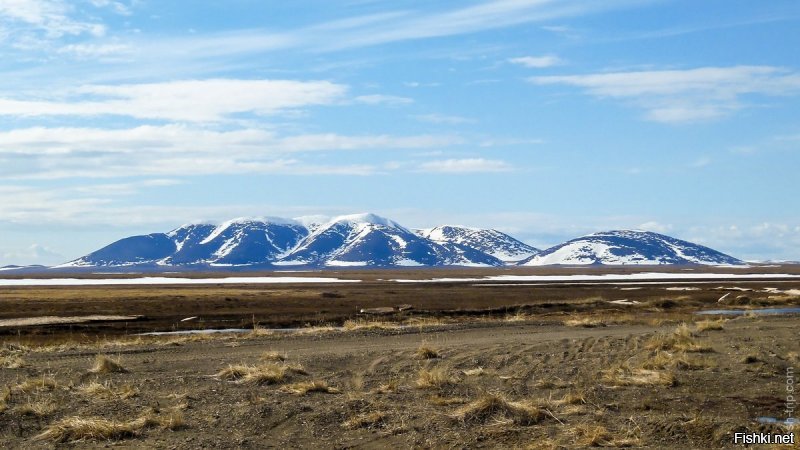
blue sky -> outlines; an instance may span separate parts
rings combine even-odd
[[[800,159],[800,3],[793,1],[519,0],[441,2],[368,0],[311,1],[0,0],[0,264],[62,263],[124,236],[172,229],[185,222],[249,216],[333,215],[370,210],[414,228],[450,223],[498,228],[541,248],[590,232],[616,228],[648,229],[692,240],[747,259],[800,259],[800,218],[796,179]]]

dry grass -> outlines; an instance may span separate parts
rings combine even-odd
[[[43,432],[33,439],[37,440],[50,440],[61,443],[70,442],[104,440],[116,440],[139,436],[148,428],[160,427],[166,429],[175,430],[185,426],[183,416],[180,411],[175,410],[164,416],[159,417],[152,414],[147,414],[136,419],[128,421],[119,421],[100,418],[91,418],[71,417],[65,418],[45,428]]]
[[[711,347],[700,344],[696,341],[695,336],[691,329],[685,324],[681,324],[671,333],[663,334],[659,334],[651,338],[646,344],[646,348],[653,350],[660,350],[676,352],[710,352],[714,350]]]
[[[130,385],[124,385],[118,388],[114,387],[110,382],[100,383],[95,381],[81,387],[77,390],[83,394],[92,398],[109,399],[113,398],[124,399],[128,399],[133,398],[139,395],[139,390]]]
[[[276,351],[268,351],[261,354],[260,360],[264,361],[277,362],[284,362],[287,358],[287,354],[282,354]]]
[[[464,370],[461,372],[466,376],[480,376],[488,373],[487,372],[487,371],[481,367],[476,368]]]
[[[401,327],[397,323],[382,321],[371,321],[360,319],[357,320],[348,320],[343,323],[343,329],[346,331],[371,330],[395,330]]]
[[[303,367],[299,364],[269,363],[263,363],[259,365],[246,365],[240,364],[234,365],[230,365],[216,373],[215,376],[221,380],[262,385],[267,384],[276,384],[285,380],[289,374],[299,374],[306,375],[307,373]]]
[[[282,390],[289,393],[302,396],[312,392],[317,392],[335,394],[340,393],[340,390],[333,387],[329,386],[327,382],[323,380],[310,380],[312,381],[300,382],[284,386]]]
[[[617,386],[673,386],[677,384],[677,381],[672,373],[644,368],[633,368],[624,364],[616,368],[608,370],[603,373],[603,380]]]
[[[572,427],[571,431],[574,436],[574,445],[581,448],[592,447],[629,447],[641,445],[640,440],[636,438],[627,437],[621,438],[616,437],[604,427],[600,425],[588,424],[579,424]]]
[[[718,319],[714,320],[708,319],[710,320],[703,320],[695,322],[695,329],[698,334],[705,331],[716,331],[723,330],[725,322],[727,322],[727,319]]]
[[[11,354],[7,355],[0,355],[0,368],[9,369],[16,369],[24,367],[25,363],[23,359],[20,355],[16,354]]]
[[[416,387],[422,389],[438,389],[450,385],[456,384],[458,381],[451,373],[448,367],[444,366],[441,366],[428,369],[420,369],[416,383]]]
[[[40,418],[46,416],[55,412],[57,408],[55,403],[49,399],[38,399],[34,400],[30,400],[25,403],[14,408],[13,412],[21,416],[28,416]]]
[[[363,428],[377,428],[385,426],[387,416],[385,413],[378,411],[362,414],[353,417],[344,422],[342,426],[347,429],[352,430]]]
[[[398,390],[400,385],[398,380],[393,380],[383,383],[374,389],[373,393],[381,394],[385,394],[394,392]]]
[[[690,357],[684,353],[673,353],[662,351],[658,351],[641,363],[641,368],[651,370],[671,370],[675,369],[682,370],[698,370],[710,367],[712,365],[707,361]]]
[[[0,393],[0,413],[2,413],[8,409],[8,401],[10,400],[11,396],[11,389],[7,386],[3,388],[2,393]]]
[[[104,355],[96,355],[95,362],[93,367],[89,369],[89,373],[98,374],[121,373],[125,373],[129,371],[122,366],[119,360],[113,360]]]
[[[57,381],[51,375],[43,375],[40,377],[28,379],[14,386],[11,390],[15,392],[27,393],[52,390],[58,387]]]
[[[485,394],[476,400],[455,410],[450,417],[464,424],[473,424],[486,423],[491,419],[499,421],[511,422],[521,425],[531,425],[539,422],[546,416],[542,410],[535,406],[519,402],[513,402],[509,401],[503,396],[496,394]]]
[[[567,326],[576,327],[592,328],[597,327],[606,326],[602,319],[598,318],[590,317],[583,317],[585,318],[571,319],[564,320],[563,324]]]
[[[415,354],[418,359],[433,359],[441,357],[439,350],[423,342],[417,350]]]

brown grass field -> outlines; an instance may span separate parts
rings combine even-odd
[[[701,309],[752,309],[800,305],[800,296],[781,292],[800,289],[800,281],[716,281],[708,283],[540,284],[527,286],[496,283],[394,283],[388,279],[487,275],[498,271],[465,270],[457,271],[390,271],[324,273],[365,280],[356,284],[111,287],[0,288],[0,319],[102,315],[138,316],[133,320],[0,327],[0,448],[104,447],[137,448],[544,448],[622,447],[647,448],[733,448],[734,431],[786,432],[786,425],[758,423],[758,416],[785,418],[787,369],[800,370],[799,315],[719,317],[692,314]],[[244,334],[137,336],[140,332],[182,330],[197,328],[249,328]],[[413,308],[379,316],[358,314],[361,308],[396,307],[400,304]],[[757,269],[777,273],[800,273],[795,267]],[[272,328],[297,327],[289,333]],[[717,300],[730,292],[723,305]]]

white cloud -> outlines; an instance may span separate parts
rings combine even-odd
[[[327,174],[344,174],[366,175],[377,171],[370,165],[321,166],[307,163],[297,158],[296,154],[321,151],[374,151],[440,148],[464,143],[463,137],[447,135],[412,135],[408,136],[376,135],[302,134],[282,136],[263,129],[246,129],[220,131],[181,125],[147,126],[123,129],[70,128],[37,127],[0,132],[0,161],[0,176],[8,178],[40,178],[103,177],[149,175],[155,176],[254,173],[278,173],[290,175]]]
[[[347,90],[346,86],[326,81],[209,79],[121,85],[86,85],[67,93],[75,97],[71,101],[57,100],[18,100],[0,97],[0,115],[21,117],[40,116],[81,116],[120,115],[143,119],[158,119],[178,121],[220,121],[233,114],[248,113],[264,115],[307,106],[331,104],[340,99]]]
[[[2,258],[10,264],[26,265],[35,264],[49,265],[63,262],[64,256],[46,246],[38,244],[33,244],[25,248],[9,249],[3,249]]]
[[[709,157],[704,156],[695,160],[689,164],[689,167],[694,168],[702,168],[708,166],[712,163],[712,159]]]
[[[524,66],[530,68],[545,68],[563,64],[565,62],[560,58],[553,55],[547,55],[543,56],[529,56],[512,58],[508,60],[511,63]]]
[[[636,228],[641,230],[654,232],[664,234],[666,234],[672,231],[674,227],[670,224],[665,224],[655,221],[648,221],[637,226]]]
[[[66,54],[82,60],[89,59],[99,59],[118,58],[129,54],[133,50],[129,45],[121,44],[69,44],[58,49],[57,52],[61,54]]]
[[[420,164],[419,169],[424,172],[453,173],[482,173],[505,172],[513,170],[511,165],[504,161],[498,160],[491,160],[480,158],[469,158],[467,159],[452,159],[431,161]]]
[[[101,36],[105,34],[106,28],[103,24],[85,21],[76,20],[70,17],[73,9],[69,4],[61,0],[2,0],[0,4],[0,22],[19,31],[21,25],[30,28],[42,31],[48,38],[56,38],[66,35],[78,35],[86,33],[96,36]]]
[[[630,101],[634,105],[645,109],[647,119],[659,122],[673,123],[692,122],[719,118],[746,107],[742,97],[746,95],[782,96],[800,94],[800,74],[783,68],[768,66],[736,66],[732,67],[706,67],[682,70],[640,71],[558,76],[538,76],[527,79],[532,83],[540,85],[564,84],[583,88],[590,95],[602,98],[613,98]]]
[[[383,104],[390,105],[403,105],[413,103],[413,99],[405,97],[389,95],[374,94],[372,95],[364,95],[355,97],[355,102],[373,105]]]
[[[127,16],[132,14],[131,8],[124,3],[119,1],[105,0],[90,0],[93,6],[100,8],[109,8],[113,11],[118,14]]]
[[[476,120],[464,117],[452,115],[434,114],[425,114],[423,115],[418,115],[412,116],[416,119],[420,121],[425,122],[436,124],[441,124],[454,125],[471,123],[475,123]]]

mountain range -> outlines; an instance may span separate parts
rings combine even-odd
[[[372,214],[343,215],[326,221],[317,216],[294,219],[270,218],[235,219],[220,224],[196,223],[184,225],[166,233],[156,233],[125,238],[82,257],[56,267],[60,269],[89,269],[196,270],[222,268],[230,270],[369,267],[367,268],[469,266],[478,267],[605,264],[612,265],[649,264],[733,265],[744,264],[740,260],[703,246],[652,232],[623,230],[597,233],[577,238],[541,251],[497,230],[445,225],[427,229],[409,229],[392,220]]]

